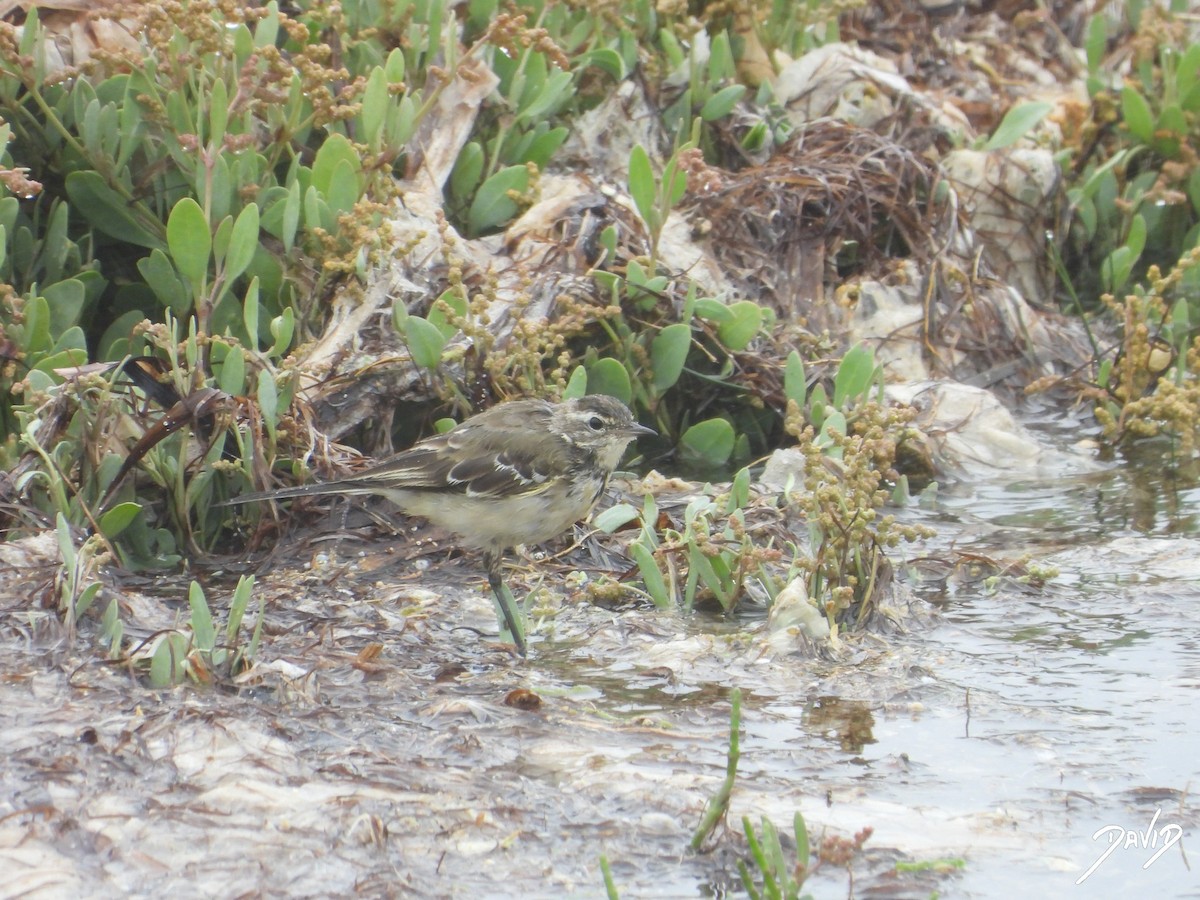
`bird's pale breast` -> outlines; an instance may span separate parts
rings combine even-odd
[[[394,490],[382,492],[408,514],[421,516],[443,529],[457,534],[465,545],[496,552],[520,544],[546,541],[562,533],[588,514],[603,490],[606,479],[598,477],[580,477],[575,479],[549,481],[543,491],[512,496],[493,496],[486,499],[448,492]]]

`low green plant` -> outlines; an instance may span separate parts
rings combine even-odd
[[[760,831],[756,831],[749,815],[742,819],[754,870],[743,861],[739,861],[739,872],[748,896],[755,900],[801,900],[800,892],[810,876],[824,866],[829,865],[845,868],[849,882],[849,896],[854,896],[853,862],[873,833],[873,828],[865,827],[850,838],[826,836],[819,841],[816,862],[810,863],[809,835],[802,815],[798,810],[793,818],[794,854],[785,853],[778,831],[766,817],[762,818]],[[805,894],[804,900],[813,895]]]
[[[753,900],[799,900],[801,889],[808,875],[810,862],[808,832],[802,815],[798,810],[793,817],[793,830],[795,849],[790,860],[783,849],[777,829],[764,815],[761,820],[760,830],[756,830],[749,816],[743,816],[743,827],[756,873],[752,875],[751,870],[744,860],[739,860],[738,866],[740,877],[749,897]],[[804,894],[805,900],[811,899],[812,894]]]
[[[21,431],[15,408],[26,389],[37,390],[55,382],[54,370],[82,365],[88,361],[87,338],[83,327],[97,298],[107,284],[85,248],[69,235],[69,205],[60,201],[32,206],[22,201],[41,192],[41,185],[28,179],[28,170],[16,166],[11,156],[12,126],[0,121],[0,286],[0,418],[0,439]],[[0,443],[0,463],[15,461]]]
[[[797,438],[804,465],[793,484],[785,486],[777,503],[798,508],[808,525],[808,545],[791,543],[778,548],[756,528],[747,528],[746,510],[750,504],[750,469],[739,469],[723,494],[710,487],[686,505],[680,522],[665,525],[656,500],[647,494],[640,509],[625,503],[611,508],[597,518],[597,527],[610,532],[638,519],[641,527],[628,552],[638,568],[645,594],[660,608],[679,606],[689,611],[699,597],[710,597],[729,613],[746,594],[750,580],[769,601],[798,573],[805,573],[809,597],[826,616],[832,629],[861,626],[868,620],[883,592],[887,549],[933,534],[929,528],[902,525],[881,510],[892,500],[889,486],[902,482],[892,467],[898,443],[913,412],[881,403],[882,373],[868,347],[856,346],[845,354],[832,382],[832,398],[821,384],[809,389],[801,357],[793,351],[785,365],[784,389],[790,401],[786,430]]]
[[[808,391],[802,363],[796,355],[789,358],[785,375],[785,391],[790,399],[786,430],[796,438],[803,458],[803,483],[784,489],[786,500],[800,509],[809,529],[808,553],[798,558],[797,567],[808,574],[808,594],[825,613],[835,636],[839,626],[863,625],[875,608],[883,586],[880,576],[888,566],[886,549],[933,534],[931,528],[900,525],[893,516],[880,514],[891,498],[887,483],[897,484],[899,477],[893,468],[897,446],[914,411],[886,405],[882,397],[882,372],[869,348],[859,345],[846,352],[834,377],[832,403],[821,385]]]
[[[606,894],[608,900],[619,900],[619,893],[612,875],[611,869],[606,855],[602,854],[599,859],[599,863],[604,882]]]
[[[1163,436],[1173,458],[1190,461],[1196,446],[1196,419],[1200,401],[1197,342],[1200,338],[1200,256],[1200,175],[1194,162],[1200,155],[1200,44],[1188,30],[1180,7],[1131,4],[1119,9],[1120,19],[1098,14],[1089,24],[1085,44],[1091,105],[1086,120],[1067,123],[1066,138],[1079,149],[1068,170],[1067,194],[1074,214],[1059,266],[1071,304],[1084,317],[1094,354],[1092,370],[1066,379],[1092,401],[1103,437],[1113,446]],[[1130,68],[1119,76],[1105,65],[1114,32],[1123,33],[1131,52]],[[1105,330],[1086,321],[1098,312],[1109,317],[1118,340],[1114,349],[1101,345]],[[1031,391],[1062,383],[1062,379],[1043,378],[1028,387]]]
[[[272,342],[264,325],[289,307],[301,323],[314,324],[308,298],[312,285],[299,286],[297,250],[318,259],[318,286],[343,272],[364,270],[366,248],[378,246],[379,212],[366,201],[369,192],[387,191],[383,181],[417,124],[418,110],[408,96],[389,101],[389,91],[404,91],[405,60],[400,50],[366,68],[349,93],[337,98],[331,87],[348,74],[322,63],[322,43],[309,40],[303,9],[292,19],[274,4],[236,16],[212,3],[146,7],[139,32],[142,45],[136,55],[118,51],[97,57],[86,78],[62,79],[47,70],[42,48],[47,40],[35,14],[28,18],[20,46],[0,45],[0,104],[13,124],[15,158],[39,157],[39,178],[69,199],[71,227],[88,226],[115,270],[118,262],[137,276],[91,293],[89,307],[105,309],[111,345],[156,304],[181,317],[195,314],[200,334],[231,332],[247,347]],[[296,151],[321,131],[327,134],[307,160]],[[265,330],[251,332],[247,305]],[[279,242],[274,251],[260,234]],[[269,315],[257,316],[259,302]]]
[[[208,683],[234,677],[249,668],[256,657],[262,636],[265,608],[260,600],[258,618],[247,641],[243,642],[240,632],[254,585],[253,576],[242,576],[232,595],[229,613],[224,625],[216,625],[203,589],[195,582],[191,583],[188,597],[190,614],[188,631],[172,630],[159,635],[148,653],[148,679],[154,688],[164,688],[180,684],[188,680],[198,683]]]
[[[486,25],[473,47],[486,57],[499,82],[496,91],[497,102],[485,108],[479,131],[486,139],[467,142],[458,156],[446,190],[448,209],[452,220],[461,223],[468,237],[490,233],[511,220],[535,195],[538,174],[545,169],[570,132],[566,126],[553,124],[556,114],[575,99],[575,75],[568,57],[547,28],[530,24],[526,13],[500,12],[497,0],[487,0],[473,5],[472,18]],[[537,20],[545,18],[547,10],[543,9]]]
[[[646,229],[649,239],[649,271],[655,273],[659,242],[672,208],[678,204],[688,187],[687,172],[680,167],[680,154],[692,148],[686,144],[666,162],[661,177],[655,177],[647,151],[639,143],[631,151],[628,168],[628,189]],[[656,284],[646,283],[644,276],[641,280],[647,293],[661,292],[666,286],[666,280]]]
[[[173,686],[189,680],[203,684],[234,677],[253,665],[261,641],[265,608],[260,601],[258,618],[247,641],[242,640],[241,628],[254,586],[253,576],[242,576],[233,592],[228,615],[223,625],[216,624],[202,587],[193,581],[189,589],[189,627],[187,631],[172,630],[161,633],[131,655],[126,655],[124,627],[117,597],[111,600],[101,617],[101,637],[112,660],[130,659],[137,666],[145,669],[151,685],[157,688]],[[61,512],[56,519],[56,531],[62,562],[59,581],[60,612],[68,629],[74,634],[82,617],[92,608],[102,589],[102,583],[89,575],[91,569],[107,556],[106,541],[99,534],[87,538],[81,547],[76,548],[71,528]]]
[[[735,475],[729,492],[720,496],[710,489],[691,500],[684,511],[680,528],[659,528],[660,513],[652,495],[645,496],[642,511],[625,503],[611,508],[596,522],[603,529],[611,530],[639,517],[641,526],[638,536],[629,546],[628,551],[638,567],[646,593],[657,607],[664,609],[678,606],[689,612],[699,597],[706,596],[716,601],[725,612],[732,611],[745,593],[747,579],[757,578],[771,597],[777,592],[779,581],[769,570],[784,557],[782,552],[746,529],[744,508],[749,500],[750,471],[744,468]],[[680,571],[687,573],[680,582]]]
[[[1125,9],[1136,32],[1132,40],[1133,64],[1129,77],[1119,78],[1104,68],[1112,25],[1107,15],[1098,14],[1090,21],[1085,45],[1091,106],[1089,119],[1072,136],[1085,152],[1073,161],[1067,193],[1074,215],[1065,265],[1085,306],[1091,308],[1103,292],[1120,296],[1135,282],[1143,279],[1151,264],[1166,272],[1195,245],[1200,234],[1200,176],[1194,162],[1200,152],[1200,128],[1196,127],[1200,110],[1200,43],[1189,36],[1184,18],[1168,9],[1150,5],[1136,9],[1132,5]],[[1190,276],[1193,288],[1200,284],[1196,276]]]
[[[899,480],[891,467],[900,433],[912,416],[912,411],[884,407],[873,402],[857,407],[845,433],[829,426],[820,437],[809,424],[798,431],[798,448],[804,456],[803,490],[784,492],[801,511],[809,529],[809,554],[798,559],[797,566],[808,574],[808,593],[825,612],[834,635],[838,627],[861,626],[872,616],[890,579],[886,551],[904,541],[913,541],[933,534],[931,528],[899,524],[893,515],[880,515],[892,494],[884,482]]]
[[[100,582],[89,577],[90,570],[96,563],[96,542],[90,539],[78,550],[75,546],[71,529],[61,512],[56,518],[56,532],[62,563],[59,581],[59,609],[69,633],[74,634],[79,620],[91,607],[97,598],[102,586]]]
[[[740,688],[734,687],[730,692],[730,726],[725,777],[717,791],[707,802],[699,824],[693,834],[690,846],[693,852],[699,852],[719,825],[726,818],[737,774],[737,769],[740,758],[741,694]]]
[[[763,411],[745,402],[747,390],[737,381],[735,355],[748,351],[756,340],[769,332],[776,322],[772,312],[752,301],[700,296],[695,283],[675,281],[663,274],[653,274],[637,260],[628,260],[624,277],[610,272],[596,271],[592,274],[611,298],[606,313],[596,321],[609,342],[603,353],[593,345],[585,349],[581,363],[586,370],[587,390],[611,394],[652,416],[659,434],[677,446],[682,462],[701,472],[716,473],[751,455],[750,434],[761,436]],[[704,396],[723,413],[695,422],[693,398]],[[669,298],[681,295],[677,305]]]
[[[1084,387],[1083,393],[1095,400],[1094,412],[1106,438],[1115,444],[1137,438],[1166,437],[1179,459],[1190,460],[1200,440],[1200,311],[1192,294],[1183,286],[1200,267],[1200,246],[1188,252],[1170,273],[1163,277],[1154,266],[1148,271],[1146,287],[1138,286],[1119,303],[1107,294],[1104,299],[1120,324],[1120,349],[1114,358],[1105,358],[1098,367],[1095,384]]]
[[[701,126],[727,117],[746,93],[747,87],[737,81],[736,63],[732,38],[725,28],[713,27],[707,41],[698,40],[681,22],[679,28],[661,28],[658,37],[664,61],[672,74],[668,81],[686,77],[678,97],[664,109],[663,122],[667,132],[673,136],[677,147],[687,140],[697,147],[702,138]]]
[[[84,71],[54,72],[47,63],[48,36],[32,10],[17,41],[11,28],[0,34],[0,183],[0,275],[7,284],[0,298],[0,427],[21,442],[0,442],[0,453],[11,462],[22,452],[42,458],[45,472],[22,479],[35,509],[102,529],[126,565],[164,565],[178,560],[178,546],[209,551],[220,538],[224,513],[213,513],[209,502],[228,450],[219,413],[230,414],[241,396],[254,398],[253,410],[241,404],[250,428],[236,435],[251,482],[259,483],[278,461],[277,446],[306,438],[290,417],[296,375],[286,355],[320,325],[325,311],[315,304],[335,283],[360,276],[387,238],[377,200],[389,197],[408,140],[423,113],[410,91],[408,59],[434,59],[426,42],[442,40],[432,17],[451,15],[435,3],[389,23],[409,38],[405,49],[386,45],[384,22],[361,23],[371,4],[301,5],[284,14],[273,1],[259,10],[205,2],[141,6],[134,30],[139,49],[99,53]],[[163,407],[158,418],[136,410],[124,382],[129,358],[151,353],[166,367],[148,376],[164,387],[142,392]],[[328,64],[332,54],[321,38],[346,29],[345,15],[365,26],[344,36],[342,59],[353,72]],[[144,463],[138,479],[123,479],[116,497],[106,492],[125,473],[120,459],[127,452]],[[146,435],[131,450],[113,439],[131,433],[131,417]],[[151,485],[168,493],[166,505],[145,502],[141,492]],[[61,475],[82,473],[70,493]]]

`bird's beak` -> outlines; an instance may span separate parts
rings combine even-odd
[[[635,437],[644,435],[647,436],[655,436],[658,434],[655,430],[635,422],[628,426],[626,430],[628,434]]]

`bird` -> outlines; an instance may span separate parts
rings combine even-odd
[[[463,546],[482,551],[489,584],[520,656],[526,656],[526,643],[515,613],[515,601],[501,577],[504,554],[516,545],[543,542],[563,533],[592,510],[631,441],[657,432],[638,423],[627,405],[609,395],[596,394],[554,402],[541,399],[522,399],[502,402],[470,417],[444,433],[426,438],[379,464],[339,479],[238,495],[220,506],[328,494],[366,494],[386,497],[406,514],[419,516],[456,535]]]

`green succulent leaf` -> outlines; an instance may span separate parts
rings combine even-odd
[[[237,346],[230,346],[221,362],[216,385],[224,392],[233,396],[241,395],[244,389],[246,368],[244,355],[241,348]]]
[[[419,366],[433,370],[439,363],[447,340],[437,326],[424,318],[410,315],[405,322],[405,329],[408,346],[414,362]]]
[[[208,139],[211,145],[219,147],[224,141],[228,124],[229,105],[228,90],[226,83],[222,78],[216,78],[212,83],[208,102],[209,110],[209,132]]]
[[[733,351],[742,351],[751,343],[761,330],[764,322],[763,308],[751,300],[740,300],[729,306],[730,319],[718,326],[717,335],[722,344]]]
[[[726,303],[714,298],[698,298],[693,309],[695,315],[710,322],[720,325],[733,321],[734,313]]]
[[[381,146],[389,101],[388,80],[383,67],[374,67],[366,80],[366,85],[362,96],[359,120],[361,127],[360,139],[374,150],[378,150]]]
[[[563,400],[572,399],[577,399],[587,394],[588,376],[586,368],[582,366],[578,366],[573,370],[562,395]]]
[[[685,323],[675,323],[664,328],[656,335],[651,345],[651,364],[653,372],[652,386],[656,394],[661,395],[675,385],[683,371],[691,344],[691,327]]]
[[[736,76],[736,65],[728,32],[723,30],[715,34],[711,43],[708,65],[708,79],[710,84],[715,85]]]
[[[827,393],[823,385],[818,383],[814,386],[809,395],[809,420],[815,431],[819,434],[829,409]]]
[[[1200,42],[1192,42],[1179,59],[1175,69],[1175,83],[1177,95],[1181,97],[1187,96],[1193,88],[1200,84]]]
[[[1129,280],[1133,267],[1138,259],[1131,246],[1125,245],[1114,249],[1103,262],[1101,266],[1101,274],[1103,283],[1107,292],[1118,293],[1123,289]]]
[[[134,502],[123,502],[116,505],[101,515],[98,523],[102,534],[110,540],[115,539],[130,525],[141,511],[141,505]]]
[[[189,589],[189,606],[191,610],[191,623],[193,631],[193,643],[198,650],[210,651],[216,646],[216,631],[209,606],[204,593],[200,585],[193,581]]]
[[[269,328],[274,341],[273,345],[268,355],[275,358],[280,356],[289,349],[295,329],[295,315],[292,307],[286,307],[279,316],[273,318]]]
[[[256,394],[257,402],[270,438],[274,442],[276,436],[279,402],[278,389],[272,374],[266,369],[261,369],[258,374]]]
[[[189,281],[193,291],[199,291],[206,278],[212,245],[212,236],[203,210],[193,198],[187,196],[176,203],[167,221],[167,241],[172,260],[180,273]]]
[[[657,187],[650,161],[645,149],[639,144],[631,150],[628,168],[628,185],[630,194],[638,211],[644,222],[653,230],[652,222],[656,221],[657,217],[656,199]]]
[[[259,279],[256,275],[248,284],[242,305],[243,315],[243,324],[252,348],[257,348],[259,337],[260,307],[259,298],[259,290],[260,284]]]
[[[744,85],[736,84],[724,88],[711,96],[702,106],[700,116],[705,121],[715,121],[725,117],[730,113],[745,93],[746,89]]]
[[[1121,91],[1121,103],[1123,119],[1131,134],[1141,143],[1149,144],[1153,141],[1154,129],[1154,118],[1148,103],[1138,90],[1131,85],[1126,85]]]
[[[750,128],[742,138],[740,142],[742,148],[748,152],[753,153],[762,150],[767,144],[770,134],[770,130],[766,121],[760,121]]]
[[[361,191],[356,160],[354,164],[345,160],[339,160],[334,167],[329,184],[324,194],[324,198],[333,217],[350,212],[358,201]]]
[[[255,579],[253,575],[240,577],[230,602],[230,610],[227,624],[225,630],[227,643],[235,642],[246,609],[252,594]]]
[[[343,135],[335,133],[326,138],[316,153],[313,163],[311,184],[321,194],[327,198],[331,196],[335,179],[345,178],[344,174],[339,174],[339,168],[348,169],[356,182],[357,174],[361,169],[361,158],[351,142]]]
[[[622,56],[614,50],[607,48],[599,48],[590,51],[582,57],[583,65],[595,66],[609,75],[616,81],[622,81],[628,74]]]
[[[478,142],[468,142],[461,150],[452,170],[449,183],[451,196],[457,198],[467,198],[472,194],[481,179],[485,160],[483,149]]]
[[[848,402],[852,404],[864,399],[877,374],[877,367],[873,351],[865,344],[856,344],[844,356],[835,375],[833,405],[838,410],[846,410]]]
[[[47,301],[50,318],[49,325],[51,338],[57,339],[70,328],[78,323],[84,307],[85,297],[84,283],[74,277],[48,286],[41,292]]]
[[[724,418],[712,418],[693,425],[680,438],[680,452],[686,459],[708,466],[720,466],[725,464],[733,452],[736,436],[733,426]]]
[[[1089,21],[1085,41],[1086,58],[1089,72],[1095,72],[1099,70],[1107,52],[1108,28],[1105,16],[1101,15],[1096,15]]]
[[[602,394],[612,396],[627,404],[632,400],[632,385],[628,371],[620,361],[609,357],[597,359],[587,367],[588,394]]]
[[[38,354],[47,352],[52,348],[51,327],[51,314],[49,305],[45,296],[37,296],[29,299],[24,310],[25,318],[22,337],[22,347],[29,354]]]
[[[459,327],[453,323],[452,319],[465,319],[468,312],[468,307],[460,289],[452,288],[443,292],[431,306],[427,320],[437,327],[447,342],[459,332]]]
[[[553,113],[570,95],[570,89],[574,77],[571,72],[557,71],[548,76],[537,95],[521,109],[517,117],[517,121],[536,122]]]
[[[522,162],[530,162],[537,165],[539,169],[545,169],[554,154],[565,141],[569,134],[569,130],[563,126],[548,131],[535,137],[522,155]]]
[[[1052,104],[1042,101],[1017,104],[1010,108],[993,134],[984,144],[982,149],[989,151],[996,150],[1011,146],[1031,132],[1053,108]]]
[[[671,595],[661,570],[651,550],[642,543],[638,542],[631,545],[629,549],[630,554],[637,565],[646,590],[658,609],[665,609],[671,605]]]
[[[147,256],[137,261],[137,269],[160,303],[179,317],[185,316],[192,309],[192,297],[185,289],[166,253],[159,249],[155,249]]]
[[[627,503],[618,503],[599,513],[593,518],[592,524],[599,530],[609,534],[613,533],[638,518],[640,512],[637,507]]]
[[[719,557],[712,557],[702,553],[696,545],[692,544],[688,548],[689,569],[697,573],[701,581],[719,602],[723,609],[728,610],[731,604],[732,598],[730,586],[717,568]]]
[[[807,395],[807,379],[803,362],[798,352],[794,350],[789,353],[785,365],[784,387],[785,397],[789,400],[795,401],[800,408],[804,408]]]
[[[152,655],[149,674],[151,686],[160,689],[169,687],[176,683],[176,674],[181,669],[182,647],[176,655],[177,643],[171,639],[176,637],[174,633],[163,636],[158,643]]]
[[[1129,229],[1125,239],[1124,245],[1135,259],[1140,257],[1145,247],[1147,235],[1147,225],[1144,216],[1137,214],[1131,219]]]
[[[1186,137],[1189,129],[1187,117],[1179,104],[1169,104],[1162,109],[1156,125],[1154,146],[1157,151],[1170,158],[1175,157],[1179,152],[1182,139]]]
[[[241,212],[234,223],[225,262],[225,276],[228,281],[232,282],[244,272],[250,263],[258,246],[259,230],[259,211],[257,206],[253,203],[246,206]]]
[[[166,249],[158,223],[148,217],[144,218],[136,214],[137,207],[130,204],[129,199],[111,188],[100,174],[92,170],[73,172],[66,177],[65,186],[72,208],[78,211],[92,226],[102,233],[121,241],[150,249]]]
[[[517,211],[517,205],[509,193],[524,194],[529,188],[529,170],[523,165],[503,168],[490,177],[481,185],[472,202],[468,214],[468,233],[477,236],[491,231],[512,219]]]
[[[304,224],[309,228],[323,228],[328,232],[334,228],[334,216],[329,208],[329,204],[325,203],[325,199],[313,185],[309,185],[304,194]]]
[[[822,425],[820,433],[816,439],[815,444],[825,449],[825,453],[832,458],[839,459],[843,458],[842,448],[834,446],[833,434],[843,435],[847,434],[848,422],[842,410],[831,410],[828,414]]]
[[[234,221],[232,216],[225,216],[220,222],[216,229],[212,239],[211,253],[219,268],[225,263],[227,253],[229,249]]]
[[[395,48],[389,54],[384,64],[385,75],[389,83],[394,84],[399,84],[403,82],[405,78],[406,68],[406,61],[403,50],[399,48]]]

